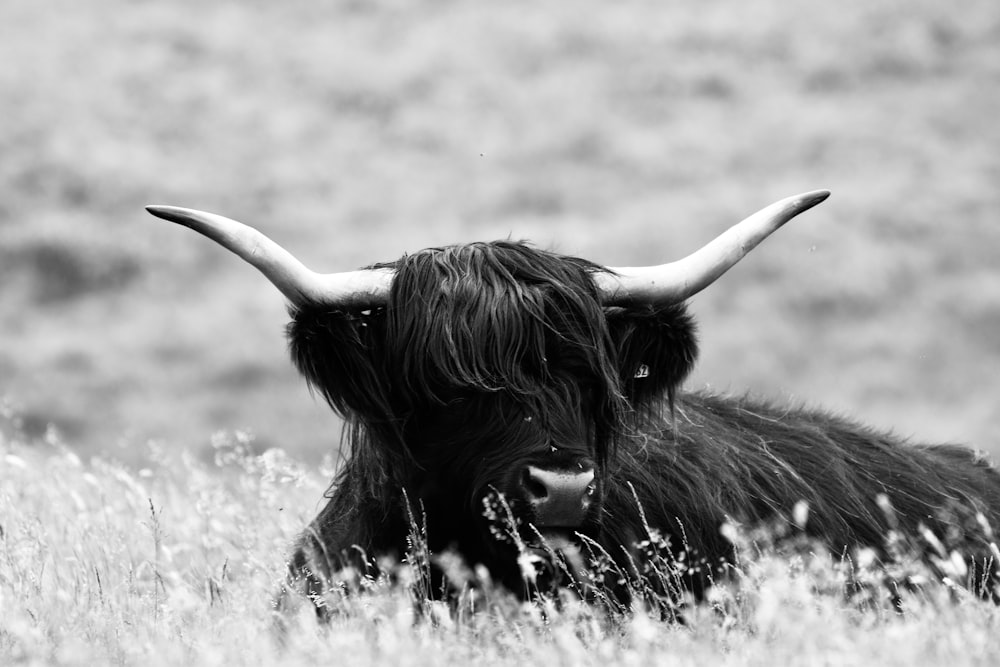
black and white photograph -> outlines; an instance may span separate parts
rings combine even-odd
[[[437,665],[610,667],[620,665],[1000,665],[1000,4],[996,0],[843,2],[693,1],[229,0],[3,0],[0,24],[0,665]]]

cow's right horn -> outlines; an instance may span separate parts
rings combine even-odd
[[[385,303],[394,273],[392,270],[364,270],[327,274],[320,274],[309,269],[282,247],[254,228],[222,216],[197,210],[170,206],[151,205],[146,208],[152,215],[190,228],[213,240],[238,255],[263,273],[294,306],[300,307],[312,304],[345,307],[370,307]]]
[[[608,267],[608,272],[597,273],[594,277],[604,305],[622,305],[630,303],[676,303],[684,300],[705,288],[738,262],[757,245],[789,220],[825,200],[831,193],[827,190],[818,190],[786,198],[770,205],[733,226],[697,251],[682,259],[663,265],[639,267]]]

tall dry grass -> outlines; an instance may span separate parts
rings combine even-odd
[[[522,603],[482,582],[450,605],[422,596],[418,570],[401,569],[396,577],[364,581],[364,593],[332,598],[335,610],[328,627],[318,627],[307,604],[289,620],[284,636],[276,633],[271,605],[290,540],[312,515],[325,488],[330,470],[313,471],[277,449],[254,455],[244,434],[214,436],[214,462],[151,448],[147,467],[136,469],[104,459],[83,460],[53,434],[46,439],[8,438],[0,442],[0,665],[266,665],[273,664],[522,665],[779,664],[994,665],[1000,660],[1000,610],[967,594],[964,589],[933,582],[893,603],[896,591],[883,570],[858,561],[849,567],[805,545],[779,552],[757,542],[745,544],[732,580],[713,589],[705,603],[684,605],[681,622],[666,622],[659,610],[640,604],[623,614],[569,595],[536,603]],[[474,576],[453,563],[456,581]]]

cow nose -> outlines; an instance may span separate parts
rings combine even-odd
[[[533,466],[526,466],[522,476],[522,484],[526,499],[534,509],[536,527],[560,527],[571,528],[580,526],[583,522],[595,491],[595,474],[593,468],[581,471],[563,470],[549,470]]]

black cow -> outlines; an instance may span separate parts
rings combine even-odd
[[[733,545],[719,531],[726,521],[749,525],[790,518],[796,505],[809,507],[805,531],[837,554],[865,545],[882,553],[891,527],[911,535],[928,530],[969,559],[971,585],[984,593],[992,591],[991,525],[1000,526],[1000,473],[965,447],[916,445],[827,413],[678,390],[697,357],[694,325],[682,301],[717,278],[773,230],[829,195],[821,190],[778,202],[734,227],[694,255],[661,267],[614,269],[509,241],[434,248],[348,274],[314,274],[257,231],[217,215],[169,207],[149,207],[154,215],[195,228],[255,264],[291,301],[290,345],[295,366],[347,422],[350,455],[336,479],[327,505],[300,539],[290,566],[295,583],[317,599],[346,564],[364,571],[381,555],[404,556],[415,516],[422,518],[430,551],[455,550],[471,564],[486,564],[494,579],[519,592],[534,575],[517,556],[549,540],[564,552],[611,557],[618,571],[641,579],[647,551],[636,546],[655,535],[686,565],[680,581],[696,594],[733,555]]]

